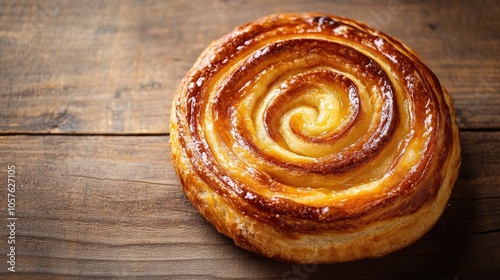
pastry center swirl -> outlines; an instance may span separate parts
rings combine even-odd
[[[345,76],[331,70],[315,69],[289,77],[271,89],[268,95],[258,107],[254,116],[253,122],[257,127],[258,134],[263,137],[268,136],[279,145],[282,150],[306,157],[324,157],[334,152],[332,144],[338,141],[339,137],[352,127],[359,113],[360,102],[357,86]]]
[[[262,170],[276,181],[287,185],[294,184],[294,179],[290,180],[287,170],[294,170],[304,181],[308,175],[316,177],[322,174],[339,174],[355,168],[375,157],[381,152],[395,130],[398,110],[392,82],[378,63],[362,53],[337,43],[310,39],[293,39],[267,45],[251,54],[241,63],[226,68],[219,83],[214,84],[205,109],[205,127],[216,128],[219,137],[207,131],[210,147],[225,146],[222,150],[231,152],[218,159],[224,163],[228,157],[258,170]],[[307,187],[325,186],[311,181]]]

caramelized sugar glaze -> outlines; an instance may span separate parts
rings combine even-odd
[[[412,243],[432,227],[443,211],[458,173],[460,148],[451,99],[436,77],[415,53],[399,41],[356,21],[322,14],[305,13],[273,15],[239,27],[209,46],[201,55],[179,86],[173,105],[171,117],[172,158],[183,188],[195,207],[221,232],[234,239],[237,245],[269,257],[300,263],[336,262],[383,255]]]

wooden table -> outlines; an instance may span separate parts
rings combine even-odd
[[[0,206],[1,212],[0,275],[28,279],[90,278],[240,279],[498,279],[500,271],[500,6],[499,1],[403,1],[242,1],[238,0],[182,1],[8,1],[0,1]],[[412,246],[379,259],[321,266],[298,266],[265,259],[238,248],[227,238],[221,235],[196,212],[183,193],[170,161],[169,134],[169,113],[174,92],[179,82],[205,46],[238,25],[268,14],[284,12],[321,11],[359,19],[399,38],[417,51],[435,72],[454,98],[463,151],[461,171],[449,204],[439,223],[423,238]],[[15,203],[13,217],[8,214],[8,166],[15,166]],[[8,272],[10,248],[8,241],[15,239],[15,273]],[[15,220],[14,239],[8,225]]]

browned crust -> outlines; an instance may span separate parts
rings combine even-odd
[[[460,148],[451,99],[436,77],[413,51],[397,40],[352,20],[328,15],[306,13],[269,16],[235,29],[205,50],[181,83],[173,103],[171,125],[172,158],[183,188],[195,207],[220,231],[234,239],[237,244],[252,251],[268,256],[294,262],[333,262],[382,255],[407,245],[421,236],[437,221],[443,210],[457,176],[460,159]],[[317,144],[327,144],[340,138],[346,137],[368,117],[375,123],[359,140],[340,152],[319,158],[313,162],[289,161],[261,149],[261,143],[252,135],[238,106],[243,102],[245,90],[259,84],[259,74],[274,71],[287,62],[305,56],[310,57],[304,67],[305,74],[298,74],[289,79],[278,76],[274,84],[282,82],[278,89],[284,92],[265,109],[264,124],[271,138],[287,149],[277,127],[281,114],[280,109],[315,84],[333,83],[342,91],[349,92],[350,112],[346,119],[344,128],[335,133],[312,137],[302,134],[297,127],[291,129],[302,140]],[[386,152],[390,141],[404,141],[395,138],[405,129],[412,133],[411,139],[425,136],[425,144],[419,152],[419,161],[402,175],[398,168],[407,151],[399,148],[390,169],[397,178],[368,195],[352,195],[342,202],[325,199],[325,203],[313,205],[297,202],[292,198],[263,194],[256,189],[257,185],[279,193],[286,193],[290,187],[275,178],[275,174],[253,168],[232,147],[236,145],[273,170],[290,172],[290,176],[325,176],[328,180],[352,172],[364,172],[365,166],[374,166]],[[366,116],[361,105],[359,90],[344,72],[361,80],[381,104],[373,116]],[[248,185],[244,178],[232,178],[234,173],[219,162],[214,149],[225,149],[242,173],[246,172],[252,179],[253,185]],[[403,98],[411,104],[411,118],[404,117],[399,103]],[[224,147],[211,147],[206,133],[216,133]],[[214,131],[207,131],[204,126],[207,110],[216,118],[212,122]],[[384,236],[395,231],[413,233],[397,238]],[[340,71],[336,72],[314,68],[325,65]],[[329,40],[337,37],[341,39],[341,43]],[[365,241],[376,245],[355,244]],[[352,46],[363,46],[363,51]],[[348,253],[341,250],[358,250]]]

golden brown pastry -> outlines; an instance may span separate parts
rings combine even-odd
[[[430,229],[442,214],[457,176],[460,162],[459,138],[451,99],[436,77],[417,55],[400,41],[354,20],[316,13],[272,15],[239,27],[212,44],[204,51],[179,86],[173,104],[171,118],[171,145],[173,162],[185,192],[197,210],[222,233],[234,240],[237,245],[264,256],[297,263],[331,263],[385,255],[414,242]]]

